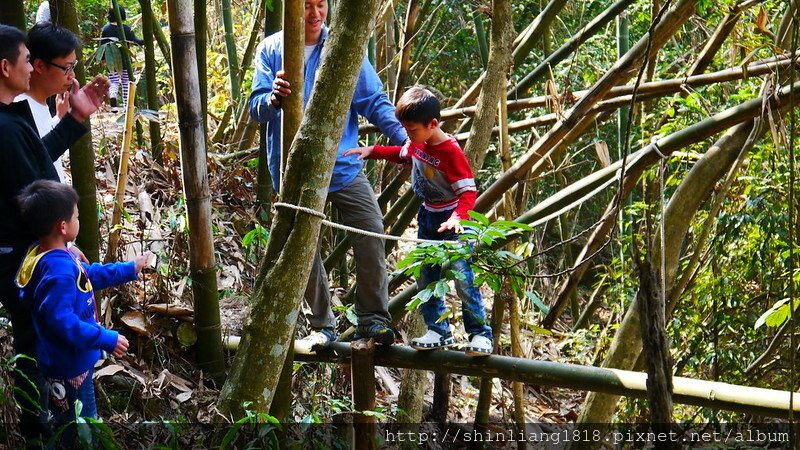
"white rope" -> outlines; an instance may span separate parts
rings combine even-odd
[[[276,208],[286,208],[291,209],[311,215],[322,219],[322,223],[327,226],[366,236],[388,240],[409,242],[425,244],[438,244],[443,243],[467,245],[469,242],[457,240],[434,240],[413,238],[409,238],[386,234],[373,232],[329,221],[324,213],[313,209],[283,202],[276,202],[272,204]]]
[[[291,209],[321,218],[324,225],[354,233],[377,238],[390,240],[416,243],[433,244],[447,243],[454,244],[469,244],[469,242],[457,240],[433,240],[413,238],[408,238],[369,231],[329,221],[324,213],[313,209],[284,202],[275,202],[272,207],[279,208],[286,208]],[[585,195],[575,201],[552,213],[529,224],[530,227],[536,227],[549,221],[580,205],[597,194],[616,182],[619,174],[622,168],[620,168],[614,177],[610,177],[607,181]],[[643,151],[628,162],[627,166],[632,166],[637,162],[644,157],[647,151]],[[660,150],[655,142],[651,142],[649,147],[663,158],[667,158]]]

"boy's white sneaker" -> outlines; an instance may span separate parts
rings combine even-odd
[[[429,329],[426,334],[420,337],[412,339],[410,342],[411,347],[418,350],[430,350],[444,348],[448,347],[454,344],[454,340],[452,336],[443,336],[437,332]]]
[[[466,355],[471,356],[488,356],[492,354],[493,348],[493,341],[490,339],[482,335],[474,335],[470,341],[465,350]]]

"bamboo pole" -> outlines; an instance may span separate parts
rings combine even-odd
[[[183,188],[185,193],[189,228],[189,261],[195,312],[194,323],[197,333],[197,356],[199,365],[206,375],[218,383],[225,377],[225,367],[222,348],[219,307],[216,278],[216,265],[211,224],[211,206],[206,161],[206,135],[204,127],[196,44],[191,0],[167,0],[174,70],[173,73],[178,117]]]
[[[403,346],[391,346],[374,355],[374,364],[378,366],[433,371],[480,377],[497,377],[527,384],[614,394],[637,398],[646,398],[647,378],[645,373],[615,369],[519,358],[497,355],[475,358],[458,351],[443,350],[431,351],[419,351]],[[800,412],[800,393],[700,380],[684,377],[673,377],[673,399],[676,403],[744,413],[756,416],[783,418],[789,417],[791,400],[794,412]],[[296,354],[296,361],[340,363],[352,354],[349,343],[335,342],[332,346],[332,352],[316,355],[306,355]],[[234,351],[240,343],[239,336],[229,336],[226,341],[226,347]]]
[[[155,16],[152,6],[152,2],[149,0],[139,1],[142,9],[143,21],[145,20],[144,15],[153,25],[153,36],[161,51],[167,65],[171,69],[171,54],[168,43],[159,22]]]
[[[97,212],[97,186],[94,166],[95,158],[91,132],[92,128],[89,117],[84,123],[89,132],[70,146],[69,152],[73,186],[79,194],[78,206],[81,230],[77,239],[77,244],[90,261],[100,261],[100,231],[99,218]],[[75,2],[71,0],[49,0],[53,20],[78,35],[80,34],[78,14]],[[83,64],[78,64],[75,69],[75,76],[81,86],[86,84],[86,70]],[[82,48],[76,50],[78,61],[83,60]]]
[[[418,17],[421,6],[419,0],[409,0],[408,2],[403,35],[403,40],[394,91],[394,103],[398,102],[404,91],[407,81],[409,71],[412,48],[412,41],[418,28]]]
[[[238,58],[234,33],[233,21],[231,7],[231,0],[221,0],[222,6],[223,24],[225,35],[225,43],[228,62],[229,75],[231,95],[234,103],[238,103],[241,95]],[[256,13],[256,23],[258,21]]]
[[[303,103],[304,67],[304,23],[303,19],[304,9],[303,1],[287,1],[284,8],[282,51],[283,57],[283,69],[292,91],[292,95],[281,99],[282,135],[281,174],[285,173],[286,165],[290,148],[302,120]],[[283,176],[281,178],[281,187],[284,183]]]
[[[355,433],[355,448],[368,450],[377,448],[375,440],[377,429],[375,416],[363,412],[376,410],[376,389],[374,355],[375,344],[373,339],[353,341],[350,345],[352,370],[351,375],[352,394],[355,411],[353,418]]]
[[[132,131],[134,120],[134,101],[129,101],[126,106],[125,123],[120,151],[120,157],[115,194],[115,201],[113,207],[110,225],[111,232],[109,236],[109,243],[105,259],[106,263],[116,261],[116,255],[121,232],[121,219],[127,183],[130,154],[130,147],[132,139]],[[129,81],[128,86],[129,98],[135,98],[136,90],[136,84]]]
[[[142,22],[145,53],[145,79],[147,91],[147,104],[149,109],[158,112],[160,108],[158,97],[158,89],[156,77],[156,63],[154,48],[154,29],[155,25],[150,14],[144,12],[148,10],[152,10],[151,0],[139,0],[142,11]],[[151,120],[148,123],[152,157],[158,163],[163,165],[163,154],[162,147],[160,122]]]

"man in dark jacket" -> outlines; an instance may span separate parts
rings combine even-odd
[[[39,137],[27,102],[12,103],[16,96],[28,90],[32,67],[29,60],[29,52],[25,45],[25,34],[14,27],[0,24],[0,135],[3,141],[0,145],[0,301],[12,323],[15,354],[35,355],[35,336],[29,312],[19,301],[19,293],[14,283],[14,277],[27,249],[36,239],[23,227],[15,198],[24,187],[36,180],[47,179],[58,181],[58,175],[52,162],[88,130],[82,122],[98,109],[108,89],[108,80],[100,76],[79,90],[77,81],[73,80],[70,98],[71,110],[45,138]],[[20,429],[28,440],[46,434],[46,408],[42,408],[46,393],[42,376],[33,360],[19,358],[15,372],[15,397],[22,411],[20,417]],[[31,401],[40,400],[37,405]]]

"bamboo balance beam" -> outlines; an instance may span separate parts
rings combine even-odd
[[[451,373],[486,378],[497,378],[537,385],[608,393],[639,398],[645,398],[647,375],[639,372],[493,355],[488,357],[475,358],[458,351],[439,350],[433,351],[418,351],[408,347],[398,345],[379,349],[374,354],[374,365],[381,366]],[[764,416],[785,418],[789,416],[790,392],[744,386],[679,377],[673,377],[673,402]],[[336,362],[351,356],[350,343],[335,342],[331,345],[333,350],[321,355],[295,355],[295,361],[312,362]],[[794,413],[800,412],[800,393],[792,393]]]
[[[494,355],[487,357],[475,358],[458,351],[441,350],[431,351],[418,351],[406,346],[395,345],[378,349],[374,355],[374,365],[379,366],[452,373],[470,376],[495,378],[551,387],[600,392],[645,399],[647,375],[640,372]],[[789,418],[790,393],[793,398],[792,406],[795,413],[800,412],[800,393],[752,387],[673,376],[673,401],[677,403],[779,418]],[[333,342],[330,350],[317,355],[294,353],[294,360],[300,362],[318,362],[341,363],[343,359],[351,357],[351,343]],[[227,336],[224,340],[225,348],[236,351],[240,342],[240,336]]]

